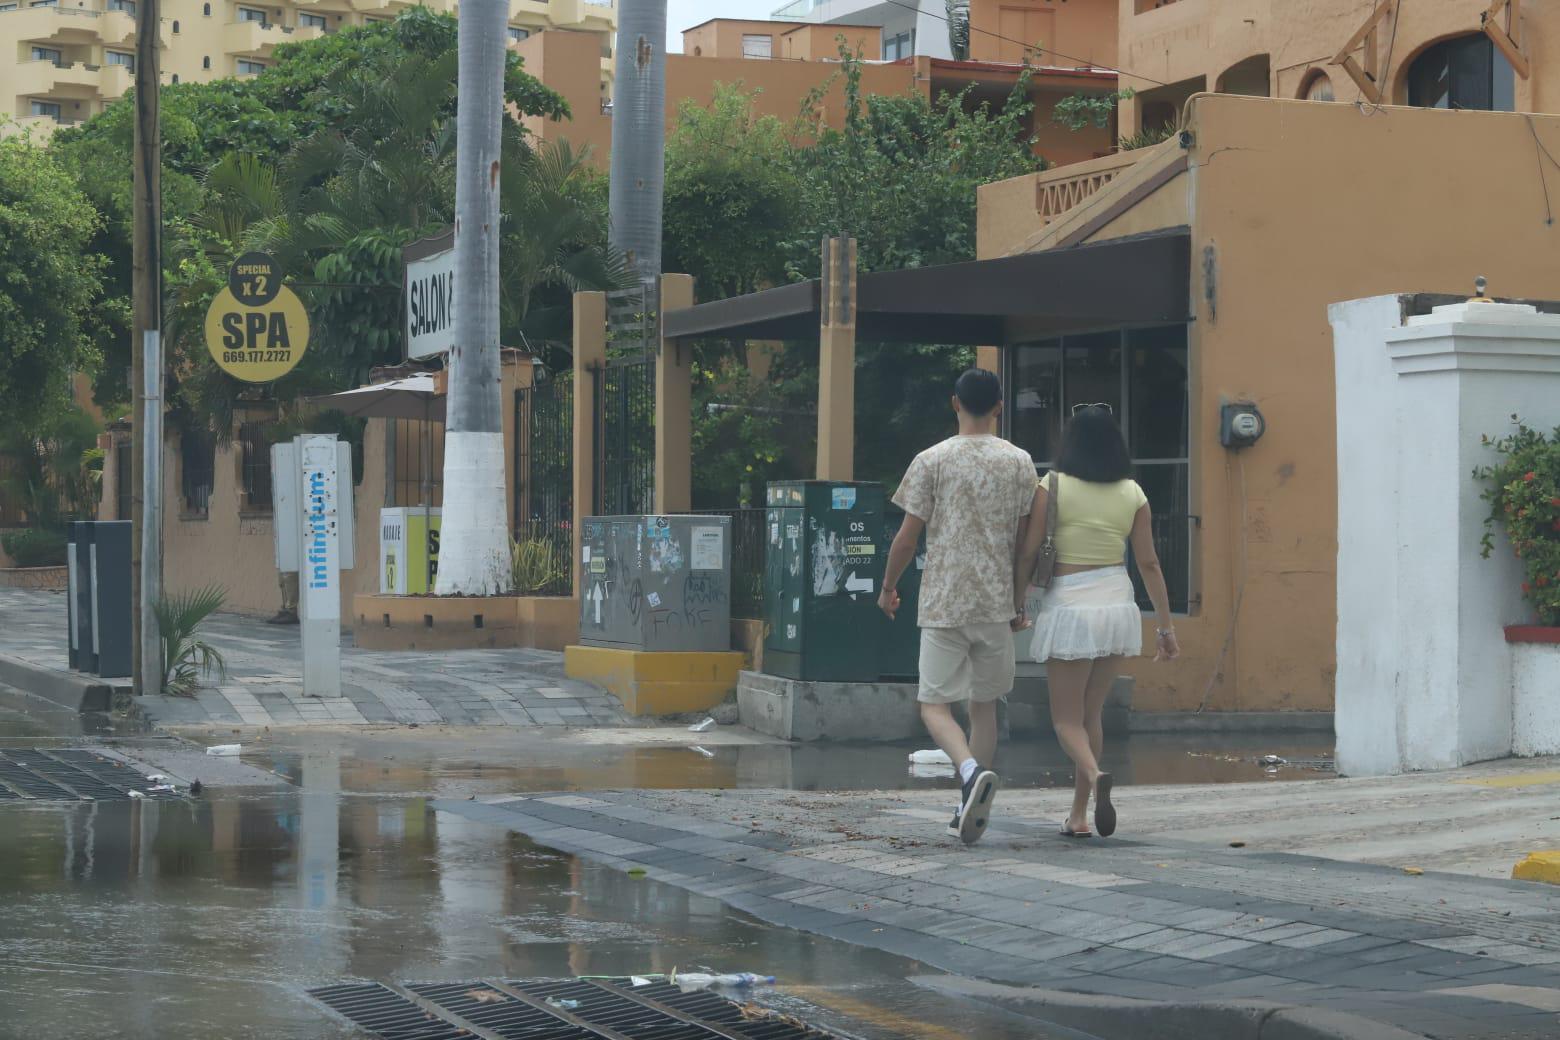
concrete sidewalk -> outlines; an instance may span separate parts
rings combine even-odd
[[[1510,870],[1511,853],[1480,855],[1488,830],[1505,821],[1502,842],[1560,842],[1560,761],[1504,762],[1450,773],[1382,779],[1120,790],[1123,830],[1114,839],[1067,840],[1056,833],[1070,795],[1063,792],[1004,792],[987,840],[970,849],[942,836],[953,793],[829,794],[770,791],[644,791],[439,803],[436,808],[523,832],[538,842],[725,901],[764,920],[903,955],[974,982],[944,979],[935,983],[1025,1014],[1107,1036],[1388,1037],[1392,1028],[1435,1038],[1554,1037],[1560,1028],[1560,887],[1471,876]],[[1441,873],[1438,864],[1473,872]]]
[[[406,724],[472,726],[617,726],[634,724],[616,697],[592,685],[564,678],[561,654],[524,649],[447,652],[375,652],[342,647],[343,697],[326,699],[304,697],[301,688],[301,651],[298,628],[219,613],[208,620],[199,634],[223,652],[229,670],[225,679],[212,675],[194,698],[160,696],[137,698],[130,705],[153,725],[173,727],[221,724],[279,728],[320,725]],[[44,689],[29,689],[25,672],[32,671],[35,686],[56,686],[69,681],[65,593],[34,590],[6,589],[0,602],[0,652],[19,666],[7,669],[6,680],[27,692],[44,694]],[[129,680],[111,680],[128,693]]]

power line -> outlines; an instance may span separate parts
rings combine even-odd
[[[1036,53],[1053,55],[1089,68],[1112,72],[1148,82],[1158,86],[1171,86],[1169,84],[1150,77],[1128,71],[1118,67],[1095,65],[1091,61],[1051,49],[1008,37],[992,31],[970,25],[970,30],[995,39],[1014,44]],[[920,15],[923,14],[947,24],[951,24],[947,17],[932,11],[923,11],[917,6],[897,0],[886,0],[890,4]]]

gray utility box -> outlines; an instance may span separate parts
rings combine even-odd
[[[581,594],[581,645],[647,651],[726,651],[730,649],[731,519],[724,516],[675,515],[592,517],[585,520],[579,587]]]
[[[73,669],[112,679],[131,675],[131,614],[134,606],[131,601],[130,576],[131,523],[127,521],[77,521],[69,524],[68,573],[69,586],[70,664]]]

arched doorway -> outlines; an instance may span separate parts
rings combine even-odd
[[[1515,72],[1505,57],[1484,33],[1474,33],[1440,41],[1428,47],[1409,63],[1404,77],[1408,104],[1417,107],[1494,111],[1515,111]]]
[[[1332,82],[1327,73],[1319,69],[1314,69],[1306,78],[1298,95],[1299,99],[1320,102],[1332,102],[1336,100],[1335,91]]]

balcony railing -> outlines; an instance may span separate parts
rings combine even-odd
[[[1109,184],[1121,173],[1132,166],[1147,153],[1141,152],[1124,152],[1080,163],[1071,164],[1040,174],[1036,180],[1036,207],[1042,222],[1048,224],[1082,203]]]

